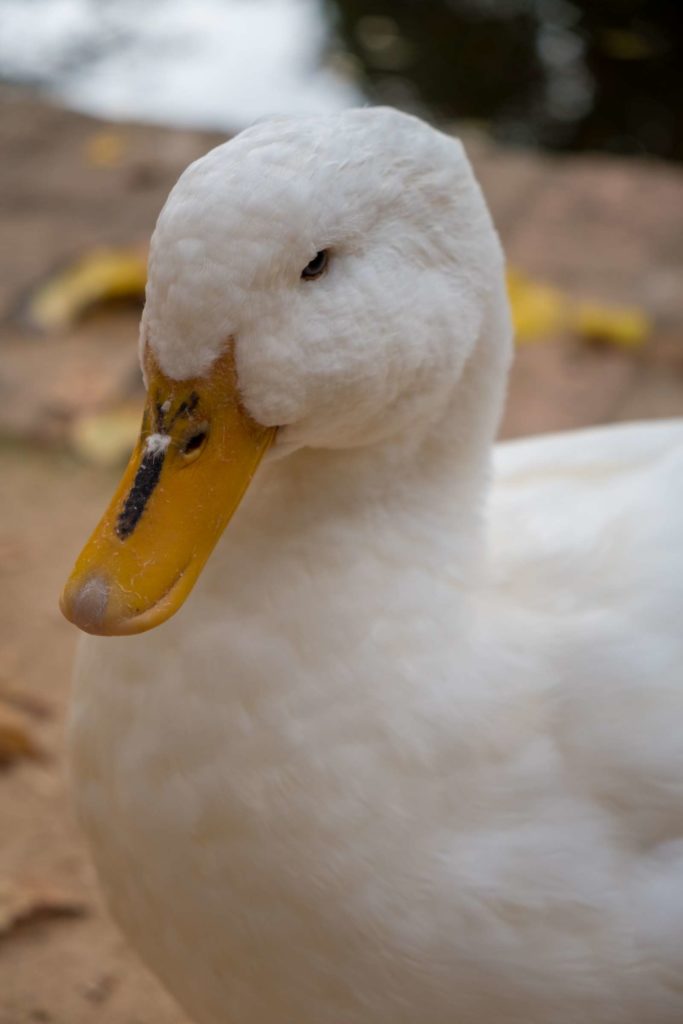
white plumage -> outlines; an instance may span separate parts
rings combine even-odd
[[[243,401],[258,423],[280,426],[278,439],[185,607],[166,625],[138,637],[88,638],[81,649],[70,728],[77,804],[112,911],[133,944],[198,1024],[679,1024],[683,1017],[683,519],[683,423],[633,425],[501,445],[491,457],[511,349],[502,254],[460,143],[392,110],[363,110],[328,118],[276,121],[253,128],[189,168],[172,192],[155,232],[142,336],[170,378],[205,372],[232,335]],[[324,247],[330,250],[330,267],[318,281],[301,281],[301,268]]]

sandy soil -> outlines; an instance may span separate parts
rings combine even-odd
[[[176,1024],[183,1019],[131,955],[101,909],[89,865],[69,809],[64,767],[63,722],[76,634],[61,617],[55,601],[76,550],[96,520],[115,481],[111,473],[80,466],[68,457],[45,453],[26,445],[7,444],[0,449],[0,478],[3,482],[3,500],[0,512],[0,546],[3,584],[0,588],[0,693],[44,752],[44,760],[25,760],[0,774],[0,1024],[85,1024],[96,1019],[104,1024]],[[13,914],[26,916],[22,924],[6,921]]]
[[[85,852],[70,815],[64,771],[63,722],[76,635],[59,614],[55,600],[69,566],[113,488],[115,472],[79,462],[65,450],[69,424],[85,410],[106,408],[136,394],[135,309],[119,310],[78,323],[59,337],[40,338],[25,331],[13,316],[28,288],[50,270],[93,245],[144,242],[168,188],[184,165],[216,141],[213,135],[129,126],[114,129],[124,152],[116,161],[93,162],[93,141],[111,128],[6,91],[0,94],[0,139],[5,157],[0,167],[0,214],[5,245],[0,252],[0,302],[5,315],[0,332],[0,727],[41,749],[0,769],[0,1024],[179,1024],[182,1018],[134,958],[105,916]],[[683,175],[663,166],[584,158],[562,161],[499,151],[475,137],[470,145],[513,263],[575,295],[642,306],[656,325],[649,346],[635,353],[591,345],[566,335],[520,349],[504,429],[508,435],[637,417],[683,414],[683,299],[681,289]]]

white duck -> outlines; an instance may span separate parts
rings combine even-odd
[[[274,443],[188,603],[171,622],[141,636],[87,639],[78,664],[71,733],[77,803],[113,913],[142,956],[198,1024],[679,1024],[683,1018],[683,610],[682,423],[636,425],[503,445],[492,455],[512,346],[501,249],[460,143],[403,114],[376,109],[258,125],[190,166],[170,195],[154,234],[141,342],[150,393],[142,439],[109,511],[80,558],[62,599],[67,616],[91,633],[136,633],[160,622],[178,609],[274,436]]]

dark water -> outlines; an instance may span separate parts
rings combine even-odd
[[[371,100],[414,109],[445,119],[466,118],[482,121],[497,139],[555,150],[596,150],[683,160],[683,0],[324,0],[337,31],[341,47],[353,56],[360,69],[362,84]]]

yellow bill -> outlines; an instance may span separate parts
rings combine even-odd
[[[211,366],[207,376],[176,382],[161,372],[149,348],[146,357],[148,392],[140,437],[113,500],[79,557],[62,593],[61,607],[65,617],[86,632],[102,635],[137,634],[162,623],[178,610],[190,592],[210,554],[239,503],[277,430],[256,424],[241,405],[238,394],[232,347]]]

